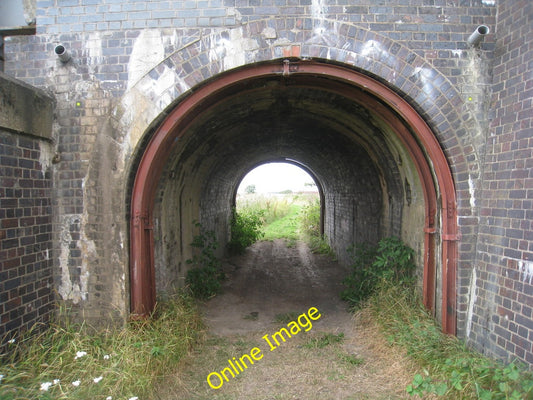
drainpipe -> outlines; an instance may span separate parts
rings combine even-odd
[[[467,40],[468,44],[473,47],[478,45],[485,35],[487,35],[490,31],[489,27],[485,25],[479,25],[469,37]]]
[[[57,55],[59,59],[62,63],[66,63],[71,59],[71,55],[70,54],[63,45],[57,45],[54,50],[55,54]]]

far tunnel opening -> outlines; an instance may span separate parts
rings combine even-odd
[[[132,314],[143,314],[154,306],[156,293],[184,286],[188,260],[192,255],[191,243],[196,231],[196,221],[216,234],[221,254],[230,236],[230,221],[238,186],[245,174],[256,166],[273,161],[290,160],[310,170],[320,190],[323,210],[323,233],[341,264],[350,263],[347,247],[360,242],[376,243],[383,237],[398,236],[416,251],[420,285],[423,289],[426,306],[445,320],[456,305],[448,292],[452,289],[451,278],[440,273],[439,242],[434,238],[440,227],[440,209],[436,199],[442,194],[435,183],[439,175],[425,158],[430,156],[421,144],[419,128],[427,129],[426,135],[433,135],[415,111],[407,107],[420,126],[410,125],[403,114],[401,100],[390,89],[375,86],[382,94],[374,93],[367,86],[348,81],[347,77],[380,85],[369,78],[348,70],[337,71],[332,65],[320,65],[324,73],[305,73],[286,76],[272,72],[272,65],[238,70],[207,85],[178,104],[152,137],[138,170],[132,197]],[[394,107],[387,103],[387,95],[394,99]]]
[[[237,213],[245,216],[258,215],[262,223],[262,239],[270,240],[277,238],[292,239],[322,239],[324,234],[324,225],[323,192],[322,185],[310,169],[294,160],[273,160],[255,167],[246,173],[238,185],[233,201],[233,206]]]

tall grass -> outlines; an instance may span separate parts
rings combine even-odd
[[[371,313],[381,326],[390,343],[404,348],[409,356],[419,365],[422,372],[415,375],[412,384],[408,386],[407,392],[413,395],[431,394],[450,399],[478,399],[485,400],[508,399],[533,399],[533,376],[525,367],[516,363],[505,365],[482,355],[471,349],[455,337],[443,334],[434,319],[427,313],[418,295],[410,288],[394,284],[389,281],[383,281],[378,289],[370,299],[369,306]]]
[[[242,195],[237,198],[237,212],[242,213],[255,215],[262,214],[264,224],[267,225],[286,216],[290,211],[290,207],[298,199],[291,195],[282,195],[250,194]]]
[[[131,322],[121,329],[94,330],[83,325],[65,325],[53,324],[41,332],[33,331],[8,344],[8,351],[1,355],[0,374],[0,400],[25,399],[121,399],[149,398],[157,384],[170,377],[183,357],[202,336],[203,326],[193,301],[188,295],[179,294],[157,306],[152,318],[142,321]]]

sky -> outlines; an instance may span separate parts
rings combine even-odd
[[[280,192],[285,190],[300,191],[317,191],[316,186],[311,187],[303,185],[306,183],[315,183],[310,175],[302,169],[292,164],[282,163],[271,163],[264,164],[252,170],[245,176],[240,185],[238,191],[240,193],[244,193],[247,186],[252,185],[256,185],[256,193]]]

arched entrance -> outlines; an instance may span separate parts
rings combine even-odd
[[[406,152],[416,171],[423,198],[424,209],[423,236],[423,296],[426,307],[432,310],[440,308],[443,330],[448,333],[455,334],[456,324],[456,302],[455,297],[457,224],[455,192],[451,173],[445,156],[433,133],[422,118],[403,98],[383,84],[363,74],[342,66],[311,61],[298,61],[280,60],[276,63],[266,63],[233,70],[200,87],[179,103],[170,113],[153,135],[144,152],[136,173],[131,200],[130,257],[131,312],[133,317],[146,315],[154,308],[156,294],[154,256],[153,215],[159,181],[170,157],[181,137],[197,120],[203,113],[216,108],[221,101],[239,96],[243,92],[256,90],[260,86],[251,84],[265,78],[274,78],[294,87],[308,88],[344,98],[380,117],[380,121],[387,125]],[[437,279],[440,283],[440,305],[435,304]],[[437,265],[441,274],[437,278]]]

